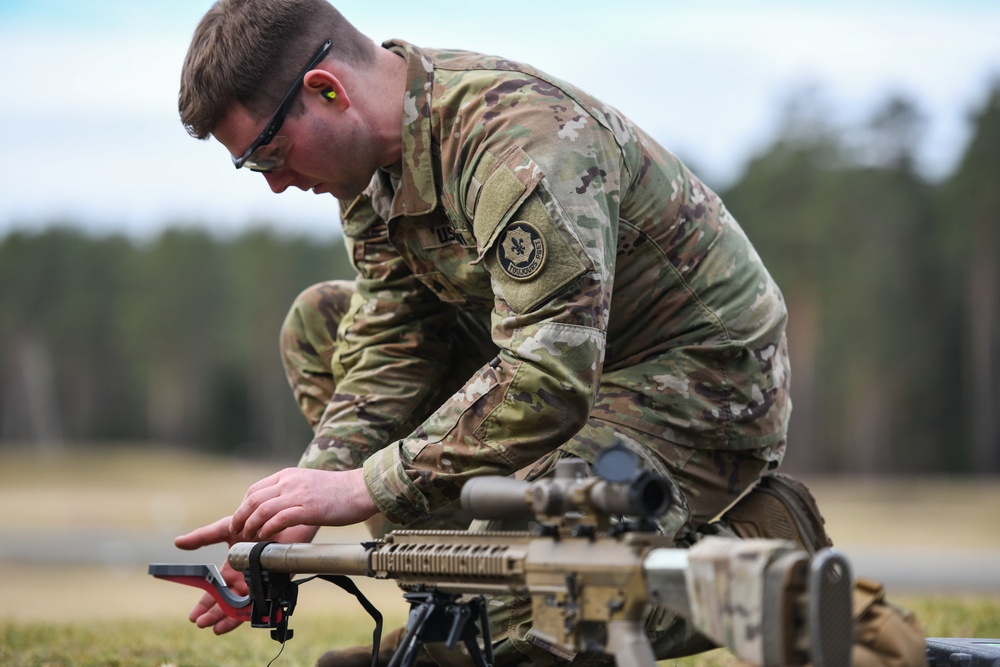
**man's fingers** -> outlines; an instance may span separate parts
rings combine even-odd
[[[220,635],[230,631],[241,625],[243,621],[229,617],[222,608],[214,601],[210,595],[206,594],[192,610],[188,619],[199,628],[205,628],[212,627],[215,634]]]
[[[256,540],[262,540],[269,539],[278,533],[289,527],[303,524],[306,520],[306,511],[300,506],[293,506],[281,510],[265,520],[263,524],[256,532]],[[264,520],[268,512],[262,512],[259,517]]]
[[[226,560],[220,569],[220,573],[233,593],[237,595],[247,595],[249,590],[243,573],[232,568]]]
[[[248,517],[241,534],[244,540],[253,541],[269,539],[288,527],[302,524],[305,519],[306,511],[299,505],[288,506],[287,503],[295,501],[293,499],[278,497],[270,500],[262,504]]]
[[[217,635],[221,635],[229,632],[240,626],[244,622],[232,618],[227,617],[213,626],[213,632]]]
[[[195,606],[194,606],[189,614],[189,622],[197,623],[200,618],[208,613],[213,607],[217,607],[217,604],[211,595],[207,593],[204,593]],[[203,625],[199,625],[199,627],[206,627]]]
[[[192,550],[218,543],[229,543],[233,536],[229,529],[231,522],[231,517],[225,517],[212,523],[194,530],[184,535],[178,536],[174,542],[175,546],[181,549]]]
[[[251,486],[233,517],[229,529],[232,534],[248,541],[264,539],[288,528],[299,526],[346,525],[361,521],[375,514],[378,509],[367,488],[362,469],[339,472],[292,468],[287,468]]]
[[[194,619],[194,622],[198,628],[202,628],[213,627],[228,618],[223,609],[215,603],[213,606]]]
[[[232,516],[228,529],[232,534],[253,535],[264,521],[256,522],[252,532],[247,530],[247,522],[264,504],[280,495],[279,473],[258,482],[249,488],[242,502]]]
[[[242,621],[229,617],[223,608],[219,606],[210,594],[205,593],[191,611],[188,619],[199,628],[212,627],[215,634],[220,635],[231,631],[243,623]],[[231,590],[237,595],[246,595],[248,591],[242,575],[231,568],[228,564],[224,564],[222,570],[223,577],[227,582]]]

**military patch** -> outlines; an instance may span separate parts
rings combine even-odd
[[[554,221],[540,197],[536,194],[528,197],[513,216],[508,216],[510,221],[497,225],[495,233],[491,233],[481,256],[494,280],[494,290],[516,313],[526,313],[536,306],[547,301],[569,283],[593,268],[587,256],[574,237]]]
[[[530,280],[541,270],[545,263],[547,252],[546,242],[536,227],[524,221],[516,221],[507,226],[505,233],[500,243],[497,255],[499,263],[503,271],[512,279],[520,281]]]

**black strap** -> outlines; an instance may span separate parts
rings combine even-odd
[[[375,626],[373,634],[372,667],[378,667],[378,658],[382,631],[383,617],[376,607],[368,600],[356,585],[352,579],[343,575],[317,575],[318,578],[336,585],[355,596],[361,605],[375,621]],[[297,583],[305,583],[308,579]]]
[[[246,578],[250,590],[252,606],[251,611],[251,626],[256,627],[274,627],[276,619],[271,617],[271,609],[266,609],[267,593],[264,588],[264,572],[261,567],[260,558],[263,551],[267,546],[273,543],[273,541],[263,541],[255,544],[251,549],[249,556],[249,567]],[[269,624],[263,621],[264,616],[268,616]]]

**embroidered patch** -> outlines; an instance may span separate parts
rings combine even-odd
[[[523,221],[512,222],[506,229],[504,236],[499,245],[498,256],[499,263],[504,272],[514,280],[523,281],[533,278],[541,269],[545,263],[547,251],[545,241],[535,226]]]
[[[453,228],[447,224],[442,224],[432,227],[420,227],[416,229],[422,248],[426,250],[440,248],[450,245],[457,244],[467,248],[475,247],[474,241],[470,240],[469,235],[463,230]]]

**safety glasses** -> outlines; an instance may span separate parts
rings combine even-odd
[[[304,76],[318,64],[328,53],[332,45],[332,39],[327,39],[305,67],[295,79],[266,126],[242,156],[231,158],[237,170],[245,166],[250,170],[263,172],[270,171],[281,166],[292,143],[287,137],[277,135],[295,98],[303,84]]]

